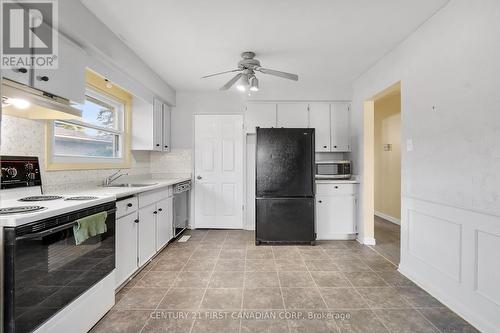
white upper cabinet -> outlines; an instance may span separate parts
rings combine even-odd
[[[59,34],[58,45],[58,65],[57,69],[35,69],[31,67],[22,67],[11,69],[2,69],[2,76],[16,82],[33,87],[56,96],[70,100],[76,103],[84,104],[85,98],[85,71],[87,64],[87,55],[85,51],[61,34]]]
[[[277,106],[277,127],[290,128],[307,128],[309,124],[308,105],[307,103],[278,103]]]
[[[25,85],[30,85],[30,69],[27,67],[20,67],[18,68],[9,69],[5,68],[2,68],[1,73],[2,71],[2,77]]]
[[[170,148],[171,144],[170,145],[171,137],[171,111],[170,107],[166,104],[163,104],[163,109],[162,120],[163,124],[162,133],[162,150],[165,152],[170,152]]]
[[[315,152],[330,152],[331,135],[330,116],[330,103],[312,103],[309,107],[309,128],[315,128]]]
[[[249,103],[246,107],[245,120],[247,133],[256,133],[256,127],[268,128],[276,127],[276,104],[272,103]]]
[[[335,103],[331,105],[331,151],[336,152],[346,152],[351,150],[350,143],[350,103]]]
[[[54,95],[65,98],[77,103],[83,104],[85,101],[85,71],[87,63],[87,57],[85,51],[59,33],[58,60],[58,68],[50,70],[46,69],[37,69],[33,70],[32,81],[32,85],[36,88]]]
[[[159,151],[163,150],[162,146],[163,136],[162,131],[163,133],[163,104],[161,100],[155,99],[153,105],[153,137],[154,141],[152,150]]]
[[[143,100],[139,98],[133,98],[132,117],[132,150],[160,151],[169,152],[171,147],[170,140],[170,107],[158,99],[154,99],[152,103]]]

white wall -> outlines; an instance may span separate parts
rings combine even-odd
[[[64,0],[59,2],[59,30],[88,50],[91,56],[89,60],[89,67],[108,77],[135,95],[150,101],[155,94],[170,105],[175,105],[175,90],[165,82],[138,56],[126,45],[92,13],[78,0]]]
[[[496,331],[500,325],[500,285],[486,282],[485,275],[496,281],[500,281],[500,264],[490,268],[493,253],[500,253],[500,132],[500,38],[500,2],[496,0],[453,0],[399,46],[358,79],[354,84],[353,97],[353,159],[358,172],[362,173],[363,139],[362,125],[363,102],[397,81],[401,81],[402,109],[402,256],[400,269],[483,331]],[[405,151],[406,139],[413,139],[414,151]],[[467,215],[469,219],[458,218]]]

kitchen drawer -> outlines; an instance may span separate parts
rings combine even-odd
[[[319,196],[343,195],[354,195],[356,191],[356,185],[354,184],[338,184],[334,183],[330,184],[320,183],[322,184],[316,184],[316,195]]]
[[[132,197],[122,200],[116,202],[117,211],[116,212],[116,218],[118,219],[122,217],[137,211],[138,207],[138,198],[136,197]]]
[[[139,194],[138,199],[139,197],[139,208],[145,207],[155,203],[170,196],[172,196],[172,189],[173,188],[169,187],[167,188],[163,188],[159,190],[154,191],[150,191]]]

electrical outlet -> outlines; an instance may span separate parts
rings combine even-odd
[[[406,142],[406,148],[407,152],[410,152],[414,150],[414,146],[413,141],[412,139],[407,139]]]

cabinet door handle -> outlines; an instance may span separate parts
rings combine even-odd
[[[322,200],[319,200],[318,203],[322,203]]]
[[[335,189],[338,189],[338,186],[334,186]]]
[[[131,203],[129,203],[128,202],[127,207],[131,207],[134,205]]]
[[[334,148],[337,148],[337,146],[334,146]]]
[[[135,223],[139,223],[139,219],[135,219],[134,222]]]
[[[49,81],[49,77],[47,76],[39,76],[38,75],[37,80],[46,82]]]
[[[157,214],[159,212],[155,211],[154,210],[153,214]]]
[[[157,147],[161,146],[159,145],[161,144],[156,144]]]
[[[168,145],[165,145],[165,148],[168,148]]]
[[[327,148],[326,144],[325,146],[324,144],[323,148]]]
[[[160,212],[164,210],[161,208],[159,208],[158,211],[160,211]]]
[[[27,68],[22,67],[18,69],[17,68],[17,72],[22,73],[26,73],[28,72]]]

